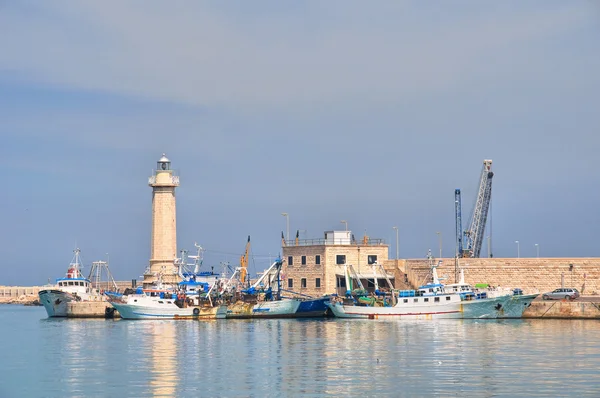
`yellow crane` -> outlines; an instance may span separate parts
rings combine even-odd
[[[243,254],[240,258],[240,279],[243,285],[246,282],[247,272],[248,261],[248,257],[250,249],[250,236],[248,236],[247,242],[244,255]]]

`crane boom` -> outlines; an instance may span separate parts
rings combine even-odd
[[[464,257],[480,257],[480,253],[482,245],[491,197],[492,179],[494,174],[491,170],[492,160],[484,160],[482,169],[477,197],[469,222],[469,226],[464,235]]]
[[[250,236],[248,236],[247,243],[245,249],[245,253],[240,258],[240,281],[241,281],[243,285],[246,281],[247,274],[248,258],[250,247]]]

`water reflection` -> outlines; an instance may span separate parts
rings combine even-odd
[[[176,331],[177,321],[158,321],[151,324],[151,345],[150,350],[151,354],[150,369],[151,376],[150,385],[153,396],[158,397],[172,397],[177,395],[175,393],[178,382],[177,367],[177,360]]]
[[[596,337],[600,331],[600,321],[528,320],[482,321],[295,320],[219,320],[208,322],[69,320],[24,320],[22,324],[11,314],[11,329],[0,329],[0,341],[12,342],[3,346],[5,362],[0,362],[0,373],[4,376],[0,385],[1,396],[83,396],[88,397],[213,396],[226,397],[249,396],[470,396],[600,396],[600,348]],[[24,385],[19,377],[27,369],[31,382]]]

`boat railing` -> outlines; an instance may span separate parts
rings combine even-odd
[[[347,238],[337,239],[338,240],[319,238],[321,239],[309,239],[285,240],[285,246],[313,246],[336,245],[366,246],[378,246],[385,245],[385,240],[377,238],[370,238],[366,240],[351,240]]]
[[[401,290],[398,292],[398,296],[401,297],[414,297],[421,296],[422,294],[420,291],[416,290]]]

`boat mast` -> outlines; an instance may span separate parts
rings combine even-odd
[[[198,274],[202,265],[203,259],[203,254],[204,250],[200,245],[195,242],[194,245],[197,249],[197,255],[195,256],[190,256],[190,257],[195,259],[194,263],[195,265],[194,270],[194,274]]]
[[[74,277],[77,278],[82,277],[81,273],[80,264],[81,266],[80,259],[80,255],[81,249],[77,248],[73,250],[74,252],[74,257],[71,264],[69,265],[75,270],[75,274]]]
[[[349,296],[351,295],[353,289],[352,288],[352,281],[349,274],[348,266],[345,262],[344,264],[344,272],[346,288],[346,295]]]
[[[377,265],[377,262],[373,262],[375,263],[371,264],[372,268],[373,268],[374,282],[375,291],[376,293],[379,292],[379,287],[377,277],[377,273],[376,269]]]

